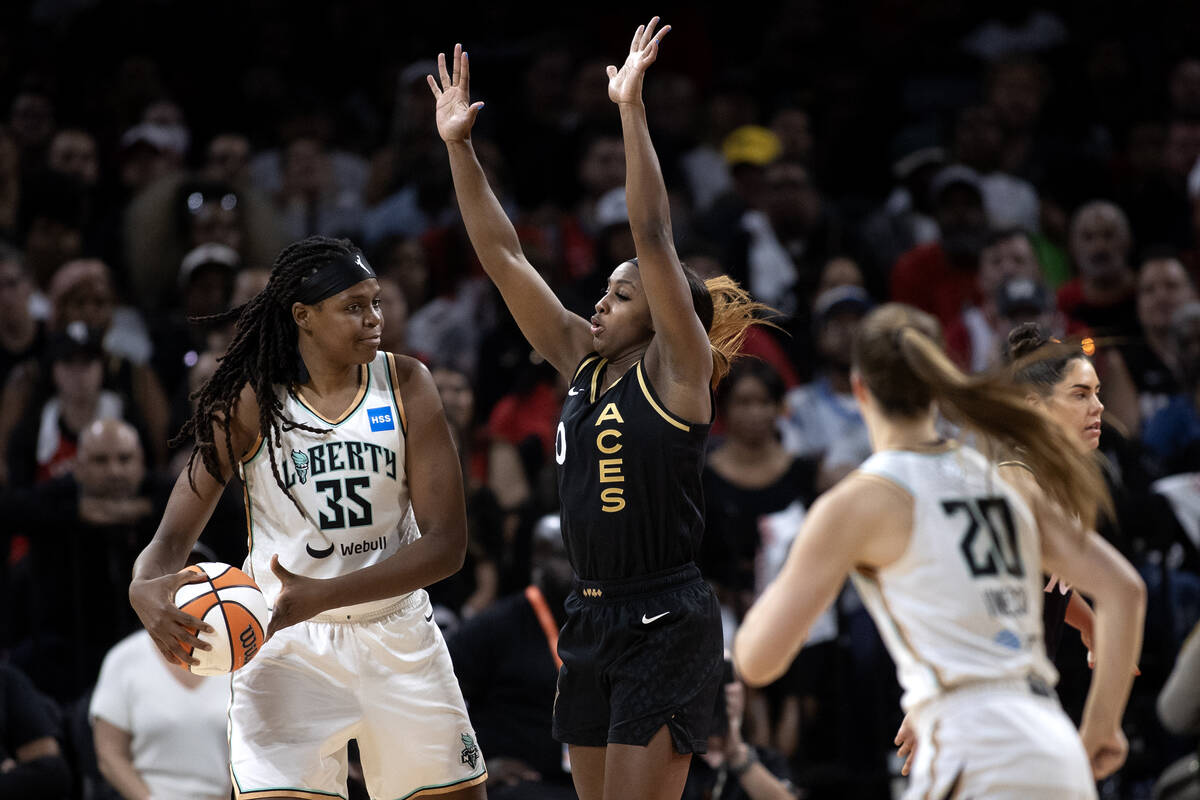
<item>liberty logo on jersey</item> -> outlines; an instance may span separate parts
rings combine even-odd
[[[297,449],[293,449],[291,455],[292,461],[296,468],[297,478],[301,484],[306,484],[309,470],[309,455],[303,451]]]
[[[391,406],[385,406],[376,408],[368,409],[367,412],[371,430],[377,432],[387,430],[394,430],[395,426]]]
[[[479,749],[474,740],[469,734],[464,733],[459,736],[463,746],[460,761],[461,763],[468,766],[472,771],[476,768],[479,757]]]

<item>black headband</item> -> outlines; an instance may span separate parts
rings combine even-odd
[[[295,298],[295,302],[311,305],[322,301],[356,284],[366,280],[376,278],[376,274],[360,253],[335,255],[331,259],[302,281]]]

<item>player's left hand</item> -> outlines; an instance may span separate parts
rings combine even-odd
[[[619,69],[611,64],[607,68],[609,97],[615,103],[637,103],[641,101],[642,84],[645,71],[657,58],[659,42],[670,32],[672,26],[668,25],[655,33],[660,17],[654,16],[647,25],[640,25],[635,32],[626,61]]]
[[[324,610],[322,580],[293,574],[281,565],[277,555],[273,555],[270,562],[271,570],[281,583],[281,590],[276,598],[266,637],[268,641],[277,631],[308,619]]]
[[[905,776],[909,775],[916,752],[917,738],[915,730],[911,727],[908,715],[906,714],[894,740],[894,744],[898,746],[897,756],[905,759],[901,769],[901,775]]]

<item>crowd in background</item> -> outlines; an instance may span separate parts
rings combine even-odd
[[[625,154],[603,67],[621,54],[631,22],[659,10],[673,27],[671,50],[646,83],[647,114],[670,194],[678,252],[701,275],[729,274],[778,311],[777,328],[757,331],[722,388],[705,476],[707,528],[701,567],[722,598],[727,636],[781,563],[809,504],[871,452],[849,385],[849,350],[857,323],[872,306],[894,299],[921,307],[940,319],[948,352],[968,372],[997,368],[1009,329],[1029,320],[1092,349],[1106,407],[1100,449],[1117,510],[1100,531],[1138,567],[1150,591],[1144,652],[1125,723],[1131,747],[1126,767],[1102,787],[1102,797],[1149,798],[1160,774],[1197,747],[1198,714],[1158,714],[1158,698],[1200,613],[1200,15],[1197,4],[789,0],[734,8],[561,8],[546,14],[495,4],[466,12],[357,0],[336,3],[25,0],[0,7],[0,542],[3,546],[0,797],[133,797],[162,778],[144,772],[200,745],[163,733],[193,722],[147,714],[173,686],[138,678],[137,670],[170,669],[130,636],[139,626],[125,596],[133,560],[152,534],[191,445],[173,440],[196,389],[213,370],[231,331],[199,321],[254,297],[282,245],[313,233],[350,237],[381,276],[385,350],[417,356],[431,367],[461,456],[471,530],[465,569],[430,589],[488,762],[491,797],[572,797],[562,749],[549,738],[555,662],[525,588],[537,585],[557,616],[571,577],[557,543],[553,439],[565,385],[527,344],[474,257],[458,212],[425,78],[457,40],[471,52],[474,98],[485,101],[473,142],[528,257],[570,307],[588,317],[611,269],[634,254],[624,201]],[[800,796],[888,798],[899,780],[891,743],[900,716],[893,667],[857,598],[847,589],[784,678],[762,692],[730,691],[740,726],[714,731],[712,754],[695,762],[688,798],[744,796],[721,759],[745,739]],[[247,541],[240,486],[234,478],[202,537],[197,558],[242,563]],[[1088,678],[1086,649],[1069,635],[1058,657],[1063,705],[1077,720]],[[227,796],[227,772],[210,785],[178,766],[172,796]],[[1193,704],[1200,674],[1169,683]],[[224,742],[224,712],[208,720]]]

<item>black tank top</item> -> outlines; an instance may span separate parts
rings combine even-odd
[[[579,364],[564,403],[555,443],[563,537],[569,559],[579,579],[600,581],[637,577],[681,566],[696,560],[703,532],[704,503],[701,482],[704,451],[710,425],[690,423],[670,413],[655,393],[641,361],[634,365],[612,387],[603,392],[607,360],[591,353]]]

